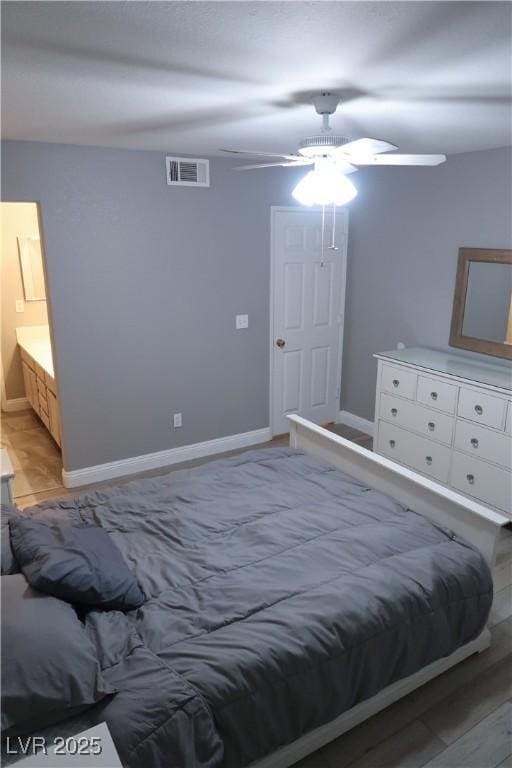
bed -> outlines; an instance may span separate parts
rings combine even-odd
[[[87,522],[105,527],[135,573],[147,599],[142,607],[127,614],[116,611],[88,611],[83,619],[96,644],[104,675],[119,692],[58,727],[72,733],[106,721],[125,768],[143,765],[153,768],[285,768],[464,658],[489,646],[490,635],[485,626],[492,601],[492,572],[497,538],[507,519],[297,416],[290,416],[290,447],[265,448],[156,478],[135,481],[68,500],[45,502],[29,510],[30,515],[49,524],[56,521]]]

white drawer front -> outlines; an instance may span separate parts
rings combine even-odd
[[[382,368],[381,388],[385,391],[410,399],[415,399],[417,379],[417,375],[407,369],[384,364]]]
[[[433,408],[450,413],[454,413],[455,409],[457,393],[457,386],[438,380],[429,377],[419,376],[418,381],[417,400]]]
[[[512,401],[508,402],[507,410],[505,428],[505,430],[507,433],[512,435]]]
[[[459,450],[472,454],[473,457],[487,460],[503,466],[512,469],[512,437],[500,432],[493,431],[482,426],[465,421],[459,420],[456,425],[454,446]]]
[[[458,414],[464,418],[498,429],[504,428],[506,401],[476,390],[466,389],[461,386],[458,407]]]
[[[378,452],[402,464],[406,465],[443,483],[448,481],[451,451],[448,447],[438,444],[383,421],[379,421],[379,428],[377,448]]]
[[[417,404],[382,392],[380,399],[379,418],[399,425],[437,441],[451,445],[453,432],[454,418],[427,408]]]
[[[509,513],[511,512],[512,487],[512,476],[509,471],[492,465],[480,460],[455,451],[453,454],[451,476],[451,484],[454,488],[483,502]]]

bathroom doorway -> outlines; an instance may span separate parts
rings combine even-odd
[[[1,247],[0,251],[1,273],[1,447],[7,452],[15,472],[12,488],[13,499],[21,506],[38,501],[38,495],[62,486],[61,474],[62,470],[60,417],[57,385],[53,362],[53,354],[48,317],[44,257],[38,204],[34,202],[0,202]]]

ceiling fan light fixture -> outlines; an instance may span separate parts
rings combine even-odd
[[[319,205],[325,206],[330,205],[341,206],[351,201],[357,194],[357,190],[352,182],[347,179],[334,165],[326,164],[309,171],[298,183],[291,194],[300,204],[308,206]]]

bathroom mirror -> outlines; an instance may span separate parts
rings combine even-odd
[[[37,301],[46,299],[43,263],[42,258],[40,237],[18,237],[18,246],[25,301]]]
[[[459,252],[450,335],[450,345],[489,355],[512,359],[512,250],[460,248]]]

